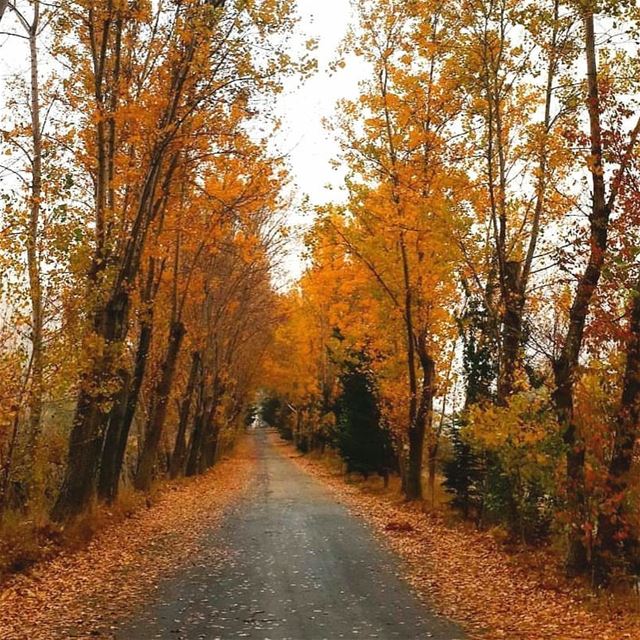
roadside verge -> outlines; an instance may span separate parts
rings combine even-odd
[[[446,523],[441,515],[424,513],[418,504],[402,502],[396,494],[371,490],[366,483],[348,483],[343,475],[333,471],[324,460],[301,456],[291,445],[286,445],[291,459],[306,472],[322,481],[339,501],[372,526],[376,534],[405,561],[407,570],[406,578],[420,597],[440,614],[459,622],[472,637],[488,640],[585,640],[589,638],[601,640],[640,639],[640,616],[620,604],[612,605],[595,598],[589,599],[589,593],[577,589],[557,574],[555,568],[542,573],[527,567],[509,553],[489,534]]]
[[[226,511],[248,489],[255,462],[255,453],[249,438],[244,438],[229,459],[219,462],[208,474],[167,487],[150,508],[135,511],[129,518],[102,531],[82,550],[62,553],[50,561],[36,565],[31,571],[12,577],[0,591],[0,639],[5,640],[60,640],[69,638],[112,637],[113,624],[134,614],[138,607],[146,601],[159,581],[167,578],[194,558],[205,556],[213,561],[224,550],[206,548],[203,544],[205,534],[220,523]]]

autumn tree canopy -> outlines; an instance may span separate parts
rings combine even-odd
[[[640,421],[640,276],[638,7],[623,0],[352,0],[354,22],[334,56],[333,71],[356,64],[367,70],[354,98],[341,100],[325,128],[340,150],[334,161],[344,177],[338,197],[310,208],[314,222],[301,231],[303,275],[287,285],[276,267],[290,249],[290,215],[298,198],[287,161],[274,142],[282,125],[275,116],[275,101],[289,79],[304,80],[314,69],[311,40],[300,52],[287,41],[298,19],[295,0],[76,0],[60,2],[0,1],[0,24],[23,48],[29,66],[8,77],[3,92],[0,236],[0,516],[60,528],[97,506],[115,504],[124,486],[147,495],[157,480],[203,474],[229,449],[257,410],[305,451],[341,451],[348,468],[399,476],[405,499],[435,501],[441,485],[451,493],[451,504],[479,526],[503,528],[510,539],[528,543],[558,541],[571,574],[594,576],[601,585],[640,569],[637,449]]]
[[[343,101],[328,126],[343,148],[337,162],[346,168],[345,199],[319,208],[307,238],[309,267],[283,304],[287,324],[276,333],[274,358],[304,359],[307,367],[276,369],[273,391],[305,407],[306,414],[293,425],[294,434],[330,430],[345,364],[344,353],[365,353],[379,394],[382,416],[393,441],[406,498],[432,495],[441,469],[457,505],[480,525],[503,524],[513,537],[530,542],[555,535],[565,542],[569,573],[591,575],[606,583],[613,573],[639,566],[634,450],[638,435],[637,262],[638,232],[634,197],[638,150],[637,10],[632,4],[548,1],[354,2],[358,22],[342,46],[338,67],[358,56],[370,69],[355,101]]]

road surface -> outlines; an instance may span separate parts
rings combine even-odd
[[[283,454],[283,448],[273,445],[264,429],[254,433],[258,458],[254,485],[246,499],[235,507],[221,527],[209,533],[212,548],[225,548],[223,563],[219,557],[193,558],[190,567],[158,587],[147,607],[133,620],[120,627],[115,636],[120,640],[149,640],[156,638],[199,640],[246,638],[265,640],[338,640],[344,638],[414,639],[431,638],[442,640],[463,639],[463,634],[454,624],[436,616],[421,604],[398,575],[402,572],[401,562],[381,545],[367,526],[334,499],[319,481],[307,475]]]

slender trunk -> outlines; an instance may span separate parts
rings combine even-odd
[[[186,332],[183,323],[178,321],[171,324],[169,336],[169,342],[165,358],[162,367],[162,373],[155,390],[154,396],[151,402],[151,409],[145,431],[145,437],[138,469],[134,483],[136,488],[147,492],[151,485],[159,445],[162,437],[167,410],[168,402],[176,367],[178,357],[183,339]]]
[[[521,282],[521,263],[516,261],[507,261],[505,265],[503,300],[504,309],[502,319],[502,340],[501,359],[499,367],[498,386],[498,400],[499,404],[505,404],[514,391],[517,366],[522,338],[522,325],[524,305],[524,297]]]
[[[126,382],[126,403],[122,412],[117,410],[111,413],[101,461],[98,493],[100,498],[110,503],[116,499],[129,435],[138,404],[138,400],[146,369],[153,331],[152,315],[143,321],[140,331],[136,353],[133,376]],[[125,388],[124,380],[121,388]]]
[[[204,423],[206,416],[204,404],[202,400],[199,403],[198,411],[194,417],[193,426],[188,449],[189,451],[186,464],[185,475],[190,478],[198,473],[199,461],[199,457],[201,452],[204,433]]]
[[[187,452],[186,433],[195,387],[196,381],[200,367],[201,357],[199,352],[195,351],[192,355],[191,367],[188,382],[183,397],[180,408],[179,417],[179,422],[173,454],[170,463],[170,477],[175,478],[184,473]]]
[[[202,444],[202,450],[200,456],[199,473],[203,473],[212,466],[215,462],[217,450],[219,433],[219,424],[216,415],[224,389],[217,380],[214,384],[214,393],[205,423],[205,434]]]
[[[156,259],[150,257],[146,279],[142,294],[143,307],[133,372],[133,376],[128,375],[126,382],[123,378],[121,388],[127,388],[124,410],[120,411],[116,402],[110,416],[100,466],[100,475],[98,485],[98,496],[110,504],[116,499],[130,431],[135,415],[148,361],[148,356],[153,335],[153,325],[155,297],[164,268],[162,263],[158,277],[156,277]]]
[[[409,433],[409,458],[407,471],[406,496],[409,500],[422,498],[422,473],[426,433],[431,426],[433,411],[433,389],[435,370],[434,360],[421,350],[420,359],[422,371],[422,384],[415,418]]]
[[[2,479],[0,485],[0,520],[9,498],[9,488],[15,449],[17,444],[19,432],[21,412],[24,397],[27,390],[28,379],[30,378],[32,359],[31,359],[24,378],[17,401],[12,411],[13,415],[11,433],[9,440],[5,463],[2,469]]]
[[[629,530],[630,524],[626,513],[629,489],[629,475],[633,462],[634,447],[640,432],[640,279],[636,284],[631,307],[629,326],[629,339],[627,345],[627,359],[624,375],[622,396],[616,422],[616,430],[606,486],[605,510],[600,516],[598,526],[598,551],[597,566],[598,580],[603,583],[608,581],[612,568],[616,563],[621,564],[626,560],[626,550],[632,547],[637,542]]]
[[[408,459],[406,467],[406,478],[403,484],[405,496],[408,500],[420,499],[422,495],[422,484],[421,480],[423,460],[425,429],[425,416],[418,398],[418,382],[416,368],[416,354],[415,333],[413,325],[413,303],[408,260],[404,237],[402,233],[399,240],[403,268],[404,288],[404,316],[407,345],[407,360],[410,400],[409,401]]]
[[[35,0],[33,19],[29,31],[31,87],[31,129],[33,150],[30,211],[26,244],[31,308],[31,339],[32,353],[31,382],[28,402],[29,414],[28,464],[32,484],[39,476],[35,468],[42,418],[44,386],[43,379],[43,309],[40,258],[38,248],[42,192],[42,138],[40,108],[37,37],[40,26],[40,2]]]
[[[492,111],[495,115],[495,132],[499,161],[500,190],[498,206],[500,224],[496,236],[496,250],[500,272],[500,285],[502,300],[502,329],[497,392],[497,402],[504,406],[515,390],[515,377],[520,357],[523,319],[528,282],[540,232],[540,225],[546,197],[548,164],[548,146],[547,141],[552,125],[552,100],[558,62],[559,0],[554,0],[553,21],[546,81],[544,117],[542,123],[544,132],[540,146],[537,168],[536,198],[526,254],[524,262],[508,260],[506,201],[506,191],[507,185],[501,99],[497,88],[489,94],[490,104],[494,105]],[[493,161],[491,152],[489,159],[489,176],[493,175]],[[496,205],[492,195],[494,206],[494,218]],[[490,127],[493,120],[490,116],[489,123]],[[494,144],[490,136],[490,145]]]
[[[214,415],[210,415],[206,428],[206,435],[203,444],[203,448],[199,460],[198,473],[202,474],[204,473],[215,464],[218,444],[219,430],[219,426],[216,421]]]
[[[574,419],[574,388],[585,325],[591,302],[601,276],[605,256],[608,246],[608,234],[611,206],[606,199],[603,173],[600,110],[593,13],[589,12],[585,16],[585,43],[587,62],[588,94],[588,109],[591,144],[591,170],[593,190],[590,223],[590,251],[587,265],[579,280],[569,316],[569,324],[560,356],[554,364],[555,390],[553,394],[558,420],[563,430],[563,436],[567,451],[567,499],[569,512],[573,520],[568,542],[567,571],[571,576],[587,573],[589,566],[589,554],[584,538],[584,528],[587,523],[586,500],[584,480],[585,446]]]
[[[410,429],[408,438],[409,442],[408,462],[406,468],[406,479],[404,489],[405,497],[409,500],[419,500],[422,496],[422,473],[424,446],[424,440],[425,428],[424,423],[416,419]]]
[[[437,456],[438,446],[429,446],[428,451],[428,476],[429,494],[431,506],[431,509],[434,509],[435,505],[436,472],[437,470]]]

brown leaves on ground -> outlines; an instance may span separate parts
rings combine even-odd
[[[517,556],[511,555],[488,533],[467,530],[461,526],[449,526],[437,515],[424,514],[419,506],[398,501],[396,496],[363,491],[358,485],[346,484],[342,475],[329,471],[324,463],[299,457],[295,462],[328,485],[332,492],[355,513],[370,523],[392,549],[406,561],[408,572],[407,578],[422,598],[437,608],[438,612],[463,624],[472,637],[494,640],[583,640],[590,638],[601,640],[640,639],[640,616],[620,607],[617,611],[601,602],[590,602],[587,594],[564,580],[555,566],[537,569]]]
[[[163,492],[154,506],[134,512],[129,519],[104,530],[82,551],[60,555],[50,562],[40,564],[27,574],[14,576],[0,593],[0,639],[5,640],[58,640],[70,638],[110,637],[114,622],[134,613],[137,605],[144,602],[160,580],[170,576],[194,557],[205,552],[222,554],[222,549],[202,549],[203,534],[219,523],[224,512],[248,486],[254,459],[250,443],[243,442],[231,459],[219,463],[207,475],[180,483]]]

